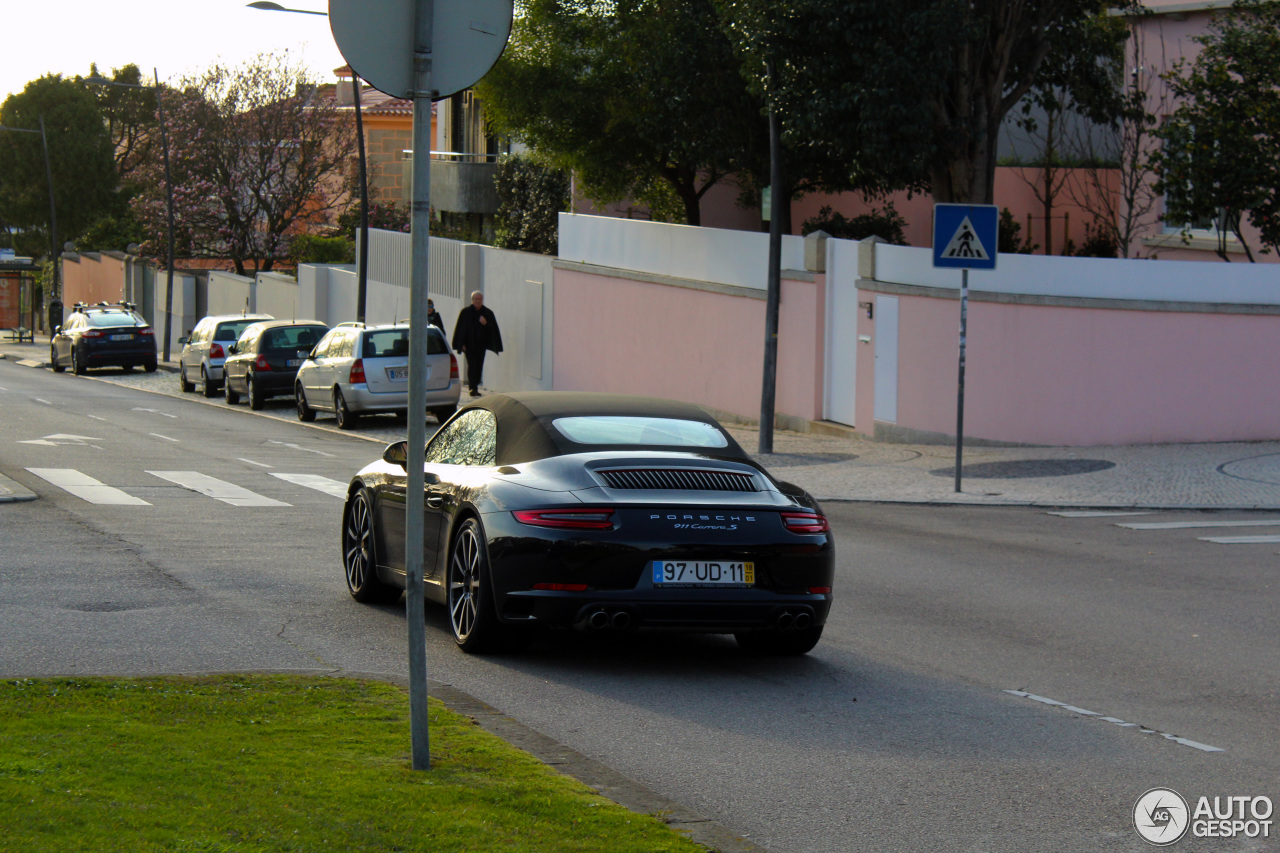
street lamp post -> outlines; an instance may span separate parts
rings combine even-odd
[[[163,105],[162,89],[158,77],[158,71],[153,69],[155,83],[152,87],[144,84],[134,84],[111,80],[99,76],[86,78],[86,82],[101,85],[108,85],[126,88],[155,89],[162,142],[164,177],[166,188],[166,208],[167,250],[166,257],[167,277],[163,332],[162,361],[170,361],[171,320],[173,295],[174,259],[174,206],[173,185],[171,175],[169,141],[167,133],[167,123]]]
[[[358,176],[360,196],[360,207],[357,308],[356,320],[363,323],[366,319],[367,295],[368,217],[367,167],[361,108],[361,79],[352,69],[353,103],[357,137],[358,155]],[[246,5],[251,9],[323,16],[327,17],[327,13],[309,10],[287,8],[269,0],[256,0]]]
[[[52,179],[51,164],[43,115],[39,116],[39,129],[21,128],[0,126],[0,130],[40,134],[41,138],[46,171],[46,178],[50,204],[51,246],[51,253],[50,257],[53,269],[53,278],[50,296],[55,297],[60,294],[59,284],[60,256],[57,248],[58,244],[56,214],[56,209]],[[34,311],[34,291],[32,297],[32,306]]]

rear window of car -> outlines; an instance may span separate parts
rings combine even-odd
[[[690,420],[633,416],[575,416],[554,419],[552,423],[555,429],[572,442],[587,445],[643,445],[671,447],[723,448],[729,446],[724,432],[710,424]]]
[[[125,312],[100,312],[86,315],[88,325],[96,327],[115,327],[144,325],[145,321],[133,314]]]
[[[216,328],[214,333],[213,340],[219,342],[236,341],[247,327],[257,321],[248,319],[219,323]]]
[[[311,326],[297,326],[272,328],[265,331],[261,351],[296,350],[311,350],[327,331],[323,328]]]
[[[386,329],[386,330],[365,331],[362,358],[405,357],[409,352],[409,329]],[[428,355],[440,355],[449,353],[447,344],[443,336],[437,332],[431,332],[427,337]]]

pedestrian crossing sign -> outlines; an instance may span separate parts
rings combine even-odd
[[[934,210],[933,259],[935,267],[985,269],[995,269],[998,240],[998,208],[994,205],[936,204]]]

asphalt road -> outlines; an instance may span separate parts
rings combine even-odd
[[[1148,789],[1164,785],[1188,798],[1266,795],[1278,800],[1280,631],[1276,630],[1277,547],[1204,543],[1199,528],[1129,529],[1119,523],[1267,520],[1247,513],[1166,513],[1136,517],[1064,517],[1030,509],[833,504],[826,506],[838,538],[837,603],[822,644],[801,660],[744,658],[727,637],[557,637],[518,657],[473,658],[454,649],[438,607],[427,608],[428,671],[533,727],[776,851],[1134,851],[1150,849],[1131,825],[1134,802]],[[0,505],[0,676],[321,668],[405,675],[405,608],[358,606],[345,593],[338,556],[340,499],[326,492],[380,452],[379,444],[289,421],[0,362],[0,471],[39,494],[39,501]],[[1232,851],[1278,849],[1271,839],[1183,839],[1179,850]]]

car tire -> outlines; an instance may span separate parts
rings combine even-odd
[[[735,638],[741,650],[749,654],[764,656],[796,656],[805,654],[813,649],[820,640],[823,630],[823,626],[810,626],[803,629],[782,632],[770,630],[743,632],[734,633]]]
[[[361,489],[350,497],[344,508],[342,528],[342,556],[347,585],[351,595],[356,601],[364,603],[389,603],[399,598],[400,589],[379,580],[376,570],[376,541],[370,496],[367,490]]]
[[[202,392],[205,398],[214,398],[217,394],[218,387],[212,383],[208,377],[206,369],[202,365],[201,370],[201,376]]]
[[[66,368],[60,364],[57,355],[56,347],[51,347],[51,366],[54,373],[60,373],[64,372]]]
[[[157,371],[158,367],[158,361],[154,360],[149,360],[143,365],[145,372],[149,373],[153,373]]]
[[[457,411],[456,405],[454,406],[447,406],[434,408],[430,410],[440,424],[442,424]]]
[[[335,416],[338,428],[344,430],[350,430],[354,428],[358,421],[358,415],[350,411],[347,405],[340,389],[335,388],[333,394],[333,399]]]
[[[305,392],[300,382],[295,387],[295,398],[297,414],[299,420],[307,423],[315,421],[316,417],[316,411],[310,408],[305,399]]]
[[[451,629],[456,645],[466,653],[504,652],[515,651],[527,643],[529,635],[502,624],[498,618],[491,591],[490,567],[484,531],[478,519],[471,517],[462,523],[453,536],[447,569],[447,604]]]
[[[246,387],[250,408],[254,410],[262,410],[265,406],[266,398],[265,394],[261,391],[260,383],[255,381],[253,374],[249,373],[246,378]]]
[[[240,393],[233,389],[228,374],[224,373],[224,383],[225,397],[227,404],[232,405],[238,404],[240,397]]]
[[[179,378],[180,390],[184,393],[191,393],[194,389],[194,385],[188,381],[185,369],[185,365],[180,367]]]
[[[86,369],[78,357],[76,348],[73,346],[71,350],[71,368],[73,373],[78,376],[80,375],[84,375]]]

